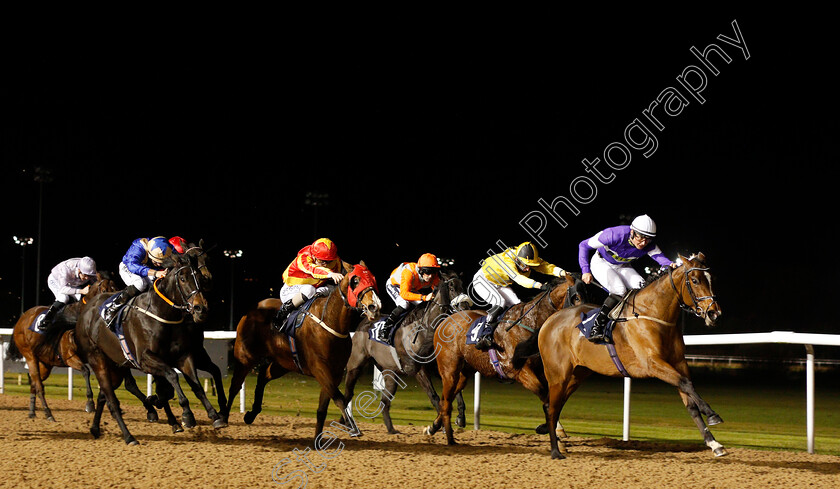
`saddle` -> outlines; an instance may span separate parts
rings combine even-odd
[[[289,312],[284,322],[277,331],[290,336],[294,336],[295,331],[301,326],[306,316],[306,313],[311,307],[317,297],[317,296],[308,300],[299,307]]]

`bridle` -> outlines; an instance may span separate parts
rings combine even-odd
[[[689,276],[692,271],[698,271],[708,273],[709,267],[701,267],[694,266],[686,269],[684,273],[683,288],[688,290],[690,296],[693,302],[692,306],[688,306],[682,299],[683,293],[677,290],[676,284],[674,282],[673,273],[672,269],[668,268],[669,277],[672,288],[677,294],[678,303],[681,309],[690,312],[696,316],[704,319],[707,317],[708,311],[716,302],[716,295],[711,295],[698,297],[694,291],[691,285]],[[711,300],[708,306],[703,309],[699,303],[707,300]],[[711,292],[711,284],[709,286]],[[684,268],[687,265],[683,264]]]

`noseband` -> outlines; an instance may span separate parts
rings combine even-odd
[[[678,291],[674,282],[672,269],[668,268],[670,282],[673,289],[677,294],[678,301],[680,308],[689,312],[700,318],[705,319],[709,310],[716,302],[716,295],[711,295],[698,297],[691,286],[689,275],[692,271],[708,272],[709,268],[695,267],[685,269],[684,278],[684,287],[688,289],[691,298],[693,302],[693,307],[689,306],[682,301],[682,294]],[[712,300],[707,307],[702,308],[699,303],[708,300]],[[708,284],[711,292],[711,283]]]

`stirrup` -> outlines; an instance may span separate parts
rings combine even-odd
[[[491,349],[493,345],[493,335],[482,336],[476,343],[475,346],[477,350],[483,351],[487,351]]]

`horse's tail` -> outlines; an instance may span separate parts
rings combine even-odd
[[[539,355],[538,338],[538,334],[534,334],[522,341],[516,346],[511,360],[513,368],[517,370],[521,369],[530,358]]]
[[[35,355],[38,357],[52,356],[56,354],[60,351],[60,345],[64,333],[75,328],[76,324],[75,320],[71,321],[62,314],[58,314],[54,321],[48,327],[41,337],[41,340],[34,350]]]
[[[9,346],[6,352],[6,359],[11,360],[19,360],[23,359],[22,354],[17,346],[13,335],[10,342]]]

